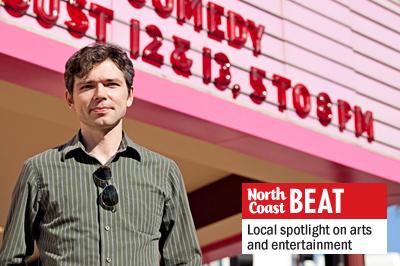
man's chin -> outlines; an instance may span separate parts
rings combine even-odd
[[[88,119],[84,121],[81,120],[81,124],[83,124],[93,129],[102,129],[100,130],[107,129],[111,129],[115,127],[120,123],[121,119],[116,121],[116,120],[108,118],[109,117],[99,117],[96,119]]]
[[[99,128],[108,129],[113,128],[119,124],[119,121],[110,121],[103,119],[98,120],[94,121],[94,126],[98,127]]]

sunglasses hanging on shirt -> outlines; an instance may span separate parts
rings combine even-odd
[[[102,188],[103,188],[103,190],[98,197],[98,204],[100,204],[103,208],[107,210],[116,211],[116,206],[118,203],[118,194],[117,190],[115,186],[109,183],[112,177],[111,170],[108,166],[102,166],[96,170],[93,174],[93,177],[96,185]]]

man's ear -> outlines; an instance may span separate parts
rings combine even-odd
[[[72,94],[67,90],[65,90],[65,98],[68,105],[69,109],[72,109],[74,104]]]
[[[127,107],[130,107],[132,105],[134,97],[134,90],[133,86],[132,86],[129,91],[127,102]]]

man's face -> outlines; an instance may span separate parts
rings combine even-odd
[[[80,121],[81,127],[88,127],[92,129],[111,129],[119,124],[126,113],[127,107],[132,106],[133,96],[133,90],[129,95],[123,72],[109,59],[108,59],[94,66],[87,76],[81,78],[75,77],[73,91],[72,95],[66,91],[66,99],[71,109],[75,111]]]

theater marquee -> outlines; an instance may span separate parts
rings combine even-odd
[[[250,14],[242,14],[210,1],[204,3],[200,0],[154,0],[150,1],[140,0],[124,0],[114,5],[125,5],[123,9],[104,6],[99,3],[82,0],[72,0],[68,1],[54,0],[47,1],[41,0],[3,0],[3,7],[9,15],[18,19],[27,15],[28,9],[33,9],[33,15],[41,27],[50,31],[55,25],[64,26],[66,38],[68,33],[73,39],[88,38],[90,28],[95,29],[95,39],[100,42],[112,42],[116,40],[108,40],[109,32],[115,22],[125,26],[124,34],[116,39],[126,39],[115,43],[128,50],[132,59],[141,61],[158,70],[164,66],[172,69],[171,73],[181,79],[190,79],[195,77],[198,85],[215,88],[213,94],[223,94],[226,98],[228,91],[233,102],[239,97],[248,99],[246,105],[263,106],[270,103],[281,113],[288,111],[288,102],[299,119],[306,119],[312,115],[320,126],[326,127],[336,121],[337,130],[342,132],[348,128],[357,137],[364,135],[370,143],[374,140],[374,122],[373,113],[360,104],[352,104],[348,99],[336,97],[333,101],[329,93],[322,91],[312,95],[303,81],[293,82],[290,76],[284,76],[261,67],[257,64],[251,65],[254,61],[251,57],[261,60],[259,56],[266,53],[269,48],[262,39],[268,34],[269,27],[262,24],[266,21],[253,21]],[[153,12],[163,21],[175,20],[177,27],[172,29],[168,29],[168,37],[164,34],[163,25],[157,21],[150,23],[140,18],[140,12],[146,13]],[[239,50],[244,61],[240,65],[232,63],[230,49],[221,51],[221,45]],[[199,36],[206,36],[219,45],[215,46],[207,44],[200,47],[197,41],[194,48],[192,39],[198,39]],[[185,36],[180,36],[179,27],[186,23],[192,24],[191,31],[186,30]],[[132,13],[131,17],[126,17],[126,13]],[[124,14],[117,14],[123,10]],[[248,60],[250,64],[246,66]]]

